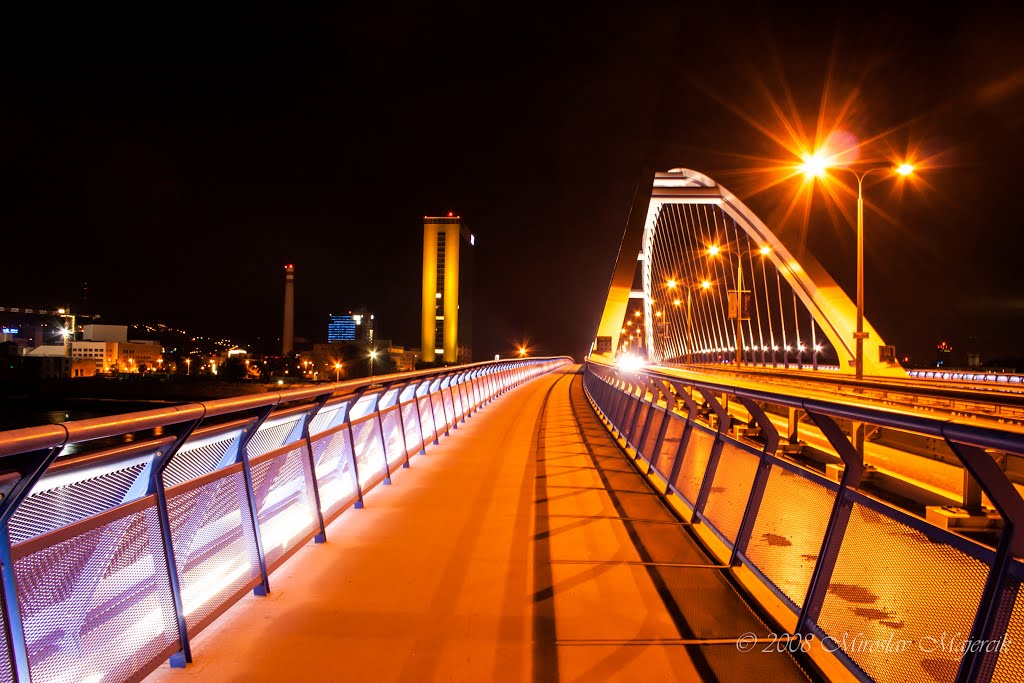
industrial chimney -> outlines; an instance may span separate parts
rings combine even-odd
[[[286,357],[290,355],[293,350],[294,338],[294,264],[286,264],[285,269],[284,317],[283,323],[282,346],[282,355]]]

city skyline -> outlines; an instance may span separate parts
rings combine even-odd
[[[123,31],[126,19],[96,29],[112,48],[98,57],[67,27],[54,26],[51,40],[68,40],[44,56],[19,41],[3,112],[9,125],[24,133],[11,143],[12,195],[4,209],[11,253],[41,255],[9,263],[5,305],[49,306],[88,284],[85,310],[102,310],[109,319],[133,319],[133,307],[144,301],[155,319],[234,338],[280,336],[280,263],[297,264],[296,336],[314,338],[336,298],[370,303],[388,329],[381,334],[407,343],[418,338],[419,225],[422,215],[457,212],[479,227],[476,356],[486,358],[527,337],[538,352],[584,354],[591,339],[635,186],[645,164],[662,171],[680,165],[704,170],[741,196],[792,245],[807,247],[850,294],[853,290],[852,197],[835,203],[819,191],[788,213],[789,189],[769,186],[757,171],[780,157],[779,131],[786,120],[811,136],[845,106],[844,133],[872,142],[864,157],[913,150],[932,161],[920,185],[896,197],[884,184],[867,187],[866,316],[905,357],[929,359],[938,340],[991,357],[1022,354],[1024,292],[1014,270],[1015,214],[1013,185],[1020,163],[1023,56],[1009,32],[1010,16],[969,13],[954,19],[828,9],[796,20],[755,15],[725,32],[715,19],[644,5],[578,17],[567,12],[415,10],[396,26],[375,10],[306,16],[211,15],[196,23],[145,21],[135,37]],[[464,36],[476,59],[448,46],[409,61],[413,44],[402,43],[423,24]],[[195,54],[183,58],[175,47],[183,35],[194,39]],[[409,102],[436,97],[436,107],[410,109]]]

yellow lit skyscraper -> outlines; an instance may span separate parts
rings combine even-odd
[[[427,363],[439,362],[454,363],[469,362],[471,358],[471,322],[472,294],[471,289],[474,236],[458,217],[450,214],[446,217],[424,217],[421,360]]]

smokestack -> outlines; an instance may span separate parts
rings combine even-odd
[[[293,351],[294,327],[294,264],[286,264],[285,269],[284,319],[283,323],[282,346],[282,355],[287,356]]]

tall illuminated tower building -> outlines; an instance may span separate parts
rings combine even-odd
[[[472,306],[473,253],[475,246],[475,237],[459,217],[450,214],[445,217],[424,217],[421,360],[428,363],[438,362],[455,363],[469,362],[472,358],[472,340],[471,336]]]

